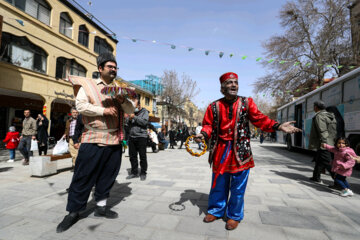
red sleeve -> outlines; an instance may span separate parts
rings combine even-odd
[[[4,140],[2,141],[5,143],[9,142],[10,140],[10,136],[8,132]]]
[[[208,106],[203,119],[202,126],[203,126],[201,132],[204,132],[208,135],[205,137],[210,138],[212,132],[213,116],[211,105]]]
[[[260,111],[258,109],[252,98],[248,98],[248,107],[249,119],[253,125],[259,128],[263,131],[268,132],[274,132],[274,129],[272,128],[277,122],[271,119]]]

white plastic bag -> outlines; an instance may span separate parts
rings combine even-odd
[[[31,151],[38,151],[38,144],[37,140],[32,139],[31,142],[30,152]]]
[[[61,155],[67,153],[68,153],[68,144],[65,138],[61,138],[57,143],[54,148],[52,154],[55,155]]]

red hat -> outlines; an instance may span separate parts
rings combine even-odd
[[[228,73],[224,73],[219,79],[221,84],[222,83],[226,81],[226,80],[231,79],[233,78],[238,79],[238,75],[236,73],[230,72],[226,72]]]

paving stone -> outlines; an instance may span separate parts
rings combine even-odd
[[[325,233],[328,237],[331,240],[358,240],[359,238],[359,232],[353,232],[347,233],[332,231],[326,231]]]
[[[331,217],[323,216],[319,216],[319,221],[325,226],[328,231],[331,231],[343,233],[352,233],[357,231],[357,230],[353,228],[353,227],[343,220],[338,217]],[[360,235],[360,229],[358,229],[359,237]]]
[[[38,237],[43,233],[55,228],[55,224],[51,223],[44,222],[33,219],[26,219],[24,218],[19,221],[17,221],[14,223],[4,228],[0,229],[0,237],[4,237],[4,240],[8,238],[3,236],[9,236],[10,239],[14,236],[26,234],[30,235],[22,239],[36,239],[36,237]]]
[[[155,215],[150,213],[149,213],[132,209],[122,209],[121,212],[118,213],[119,215],[118,219],[115,220],[126,224],[130,224],[139,226],[143,226],[148,223],[148,221]]]
[[[253,195],[245,194],[245,196],[244,200],[245,204],[257,205],[261,204],[261,198],[259,196]]]
[[[180,220],[180,222],[176,228],[177,231],[189,233],[194,234],[205,235],[209,236],[222,237],[226,237],[227,235],[226,231],[224,230],[225,224],[225,222],[224,222],[220,219],[211,223],[204,223],[201,218],[191,218],[185,217]]]
[[[206,238],[206,237],[201,235],[191,234],[180,232],[168,231],[162,230],[158,230],[151,236],[151,240],[192,240],[205,240]]]
[[[127,225],[122,229],[120,230],[119,235],[127,237],[130,239],[145,239],[147,240],[151,238],[151,236],[156,230],[144,227],[142,227],[131,225]]]
[[[285,233],[281,227],[273,226],[269,226],[261,224],[248,223],[240,222],[237,228],[237,229],[228,232],[229,239],[270,239],[283,240],[287,240]]]
[[[148,181],[147,185],[154,185],[159,186],[170,187],[174,185],[176,183],[172,181],[165,181],[153,180],[149,182]]]
[[[296,228],[284,227],[283,229],[288,240],[303,240],[305,236],[306,240],[329,240],[328,236],[323,232],[325,231],[319,230],[302,229]]]
[[[319,221],[319,220],[312,216],[305,216],[298,214],[293,213],[277,212],[267,212],[261,211],[260,214],[261,219],[263,224],[292,227],[301,228],[314,229],[323,230],[326,228]]]
[[[152,217],[146,225],[146,227],[150,227],[158,229],[168,230],[172,230],[176,227],[180,220],[179,217],[175,216],[168,215],[162,214],[156,214],[156,215]]]
[[[269,179],[270,184],[271,183],[278,184],[291,184],[291,181],[290,180],[282,179]]]
[[[7,214],[1,214],[0,217],[0,229],[1,229],[14,223],[21,221],[24,218],[17,216],[15,216]],[[1,234],[0,236],[1,238]]]
[[[297,213],[298,215],[299,211],[296,209],[298,208],[291,207],[287,207],[273,206],[268,206],[269,210],[273,212],[278,212],[293,213]]]
[[[150,204],[146,209],[147,212],[159,213],[166,214],[170,214],[172,210],[169,208],[169,204],[166,202],[154,202]]]
[[[307,195],[303,194],[289,194],[287,195],[291,198],[302,199],[311,199],[311,197]]]

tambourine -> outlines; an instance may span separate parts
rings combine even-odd
[[[113,97],[119,95],[123,96],[124,97],[131,98],[135,98],[137,95],[135,91],[136,90],[131,89],[131,88],[115,86],[105,86],[105,87],[101,89],[101,93],[105,95]]]
[[[202,142],[204,146],[203,151],[199,153],[200,152],[192,152],[194,151],[190,148],[189,143],[189,141],[193,139],[194,137],[195,139],[195,135],[193,135],[189,136],[186,140],[185,145],[187,152],[189,152],[192,156],[199,157],[205,154],[207,149],[207,146],[204,139],[203,138]]]

